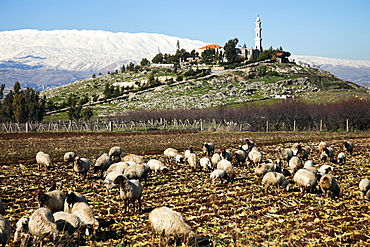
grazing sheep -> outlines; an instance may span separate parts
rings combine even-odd
[[[270,172],[274,172],[276,170],[276,166],[272,161],[270,162],[263,162],[259,164],[255,167],[254,172],[257,176],[257,177],[262,178],[266,173]]]
[[[74,162],[76,155],[77,157],[76,153],[72,152],[66,152],[64,155],[63,159],[65,164],[65,165],[69,165],[69,164]]]
[[[77,216],[76,215],[65,212],[57,212],[53,214],[57,227],[58,231],[67,231],[69,235],[71,235],[76,232],[81,233],[81,232],[85,232],[86,228],[86,226],[84,222]]]
[[[106,172],[107,174],[113,171],[118,171],[122,173],[123,174],[126,168],[130,166],[129,165],[127,162],[118,162],[113,164],[108,168]]]
[[[228,178],[227,174],[224,170],[220,169],[217,169],[213,171],[212,172],[210,175],[211,180],[212,178],[213,183],[214,183],[216,179],[219,179],[221,184],[223,179],[227,179]]]
[[[313,160],[307,160],[304,165],[303,168],[309,171],[310,171],[315,174],[318,174],[318,170],[314,165]]]
[[[29,221],[29,217],[23,217],[19,219],[15,226],[16,226],[16,230],[14,234],[14,244],[18,244],[20,241],[20,246],[27,246],[27,243],[30,237],[28,225]]]
[[[350,153],[351,156],[353,152],[353,143],[349,141],[345,141],[343,145],[344,145],[344,150]]]
[[[50,209],[53,213],[59,211],[63,211],[64,207],[64,203],[66,196],[66,195],[63,191],[59,190],[55,190],[47,192],[43,192],[42,189],[38,189],[34,192],[37,200],[39,204],[39,207],[43,207],[45,206]]]
[[[297,143],[296,143],[294,144],[293,144],[291,149],[293,153],[293,156],[297,156],[298,157],[302,160],[307,160],[309,155],[310,149],[309,147],[304,148],[301,144]]]
[[[148,175],[150,171],[150,167],[146,164],[136,164],[129,166],[124,172],[124,176],[128,179],[133,179],[144,180],[146,185],[148,177]]]
[[[45,166],[45,172],[48,169],[53,167],[53,164],[52,164],[50,155],[40,151],[36,155],[36,161],[38,165],[38,170],[40,170],[40,166]]]
[[[7,218],[6,218],[2,215],[0,215],[0,244],[3,246],[5,246],[10,238],[11,228],[10,224]]]
[[[250,162],[253,166],[257,166],[261,161],[262,163],[262,158],[263,158],[262,154],[258,149],[257,147],[253,147],[249,153],[248,156],[248,158]]]
[[[131,154],[127,154],[127,155],[123,157],[122,161],[126,161],[125,162],[129,161],[133,161],[138,164],[140,164],[144,163],[144,161],[143,157],[139,156],[141,155]]]
[[[73,205],[77,202],[84,202],[88,204],[88,200],[81,194],[76,192],[68,192],[66,195],[66,197],[64,205],[64,212],[71,213]]]
[[[313,193],[317,185],[317,179],[314,173],[311,172],[305,169],[299,169],[295,174],[293,178],[294,182],[298,185],[302,193],[303,192],[309,192]]]
[[[219,161],[221,161],[221,157],[219,153],[215,153],[211,158],[212,167],[216,167]]]
[[[207,170],[211,171],[213,169],[212,166],[211,160],[207,157],[204,157],[200,159],[199,162],[201,169],[207,171]]]
[[[138,201],[138,204],[139,212],[141,212],[141,199],[143,188],[139,181],[140,180],[129,180],[123,176],[122,175],[117,177],[114,181],[115,184],[119,184],[120,190],[120,196],[121,198],[124,202],[124,213],[128,212],[130,204],[131,202],[133,205],[134,208],[135,206],[135,201]]]
[[[320,142],[318,146],[318,150],[320,154],[325,150],[323,149],[328,147],[328,144],[325,142]]]
[[[251,151],[251,150],[255,145],[255,143],[248,138],[243,138],[239,140],[247,141],[245,142],[247,143],[242,146],[243,150],[247,151]]]
[[[168,159],[175,158],[176,163],[184,163],[184,159],[183,155],[180,154],[176,149],[172,148],[167,148],[164,152],[164,156]]]
[[[338,164],[342,164],[345,165],[346,163],[346,156],[344,152],[340,152],[337,157],[337,162]]]
[[[334,162],[334,149],[331,147],[325,147],[320,155],[320,160],[324,161],[324,162],[329,160],[330,162]]]
[[[31,215],[29,219],[28,226],[30,234],[34,237],[35,242],[41,241],[45,237],[52,237],[54,241],[55,241],[58,235],[57,225],[56,224],[52,212],[49,208],[39,208]]]
[[[361,180],[359,184],[359,189],[361,193],[361,198],[364,199],[365,197],[365,193],[367,196],[367,193],[370,189],[370,180],[366,178],[365,178]]]
[[[268,172],[263,176],[262,180],[262,184],[265,185],[264,190],[265,193],[267,193],[270,186],[274,186],[278,187],[280,186],[286,188],[287,191],[289,191],[290,185],[289,181],[287,180],[283,174],[276,172]]]
[[[199,160],[198,156],[194,153],[190,153],[187,158],[187,161],[190,167],[191,171],[193,171],[197,170],[199,162]]]
[[[108,173],[107,174],[104,180],[104,184],[106,185],[107,189],[119,188],[119,185],[114,183],[114,180],[119,176],[124,174],[119,171],[112,171]]]
[[[103,153],[96,161],[94,165],[94,171],[95,173],[99,171],[100,169],[101,174],[101,178],[103,178],[104,171],[106,171],[110,166],[113,162],[112,160],[107,153]]]
[[[109,152],[109,155],[113,161],[117,162],[121,161],[122,148],[117,146],[113,147],[112,147]]]
[[[189,245],[191,240],[194,240],[194,235],[191,228],[185,221],[181,214],[167,207],[160,207],[153,210],[149,213],[149,220],[153,232],[153,236],[152,241],[153,242],[155,236],[160,235],[160,246],[164,246],[167,245],[170,237],[173,237],[178,245],[182,242],[186,245]],[[162,236],[166,242],[166,245],[163,241]]]
[[[235,178],[235,171],[233,167],[231,162],[227,160],[224,159],[220,161],[217,165],[217,169],[221,169],[225,171],[227,174],[227,175],[231,181]]]
[[[293,156],[289,161],[289,168],[293,173],[302,168],[303,168],[303,166],[302,162],[297,156]]]
[[[318,169],[318,173],[321,177],[322,176],[326,174],[328,174],[334,171],[334,167],[329,165],[325,165],[327,164],[323,165]]]
[[[215,149],[215,147],[213,143],[205,143],[203,144],[203,148],[205,151],[206,156],[207,156],[211,157],[214,153]]]
[[[93,236],[94,234],[95,236],[99,228],[99,222],[95,217],[93,211],[86,202],[75,202],[72,208],[71,213],[79,217],[81,220],[86,226],[86,235],[90,235],[92,230],[92,232]]]
[[[86,179],[87,174],[90,168],[90,162],[89,160],[85,158],[81,158],[77,156],[74,161],[74,168],[73,166],[74,171],[78,173],[82,177],[85,179]]]
[[[293,151],[290,149],[286,149],[281,147],[277,147],[276,150],[280,159],[284,161],[288,164],[290,159],[293,157]]]
[[[221,147],[221,151],[220,153],[221,159],[226,159],[224,160],[232,161],[232,155],[224,146],[222,149]]]
[[[340,189],[333,175],[329,174],[326,174],[320,178],[319,185],[324,195],[326,199],[330,194],[332,197],[339,197]]]
[[[237,166],[241,166],[244,165],[245,162],[248,156],[247,152],[243,149],[241,148],[243,147],[239,146],[239,150],[234,151],[233,155],[233,159],[235,163]]]
[[[3,215],[5,214],[5,208],[3,203],[1,199],[0,200],[0,214]]]
[[[150,170],[156,172],[154,173],[160,172],[164,173],[168,172],[168,168],[167,167],[164,163],[160,161],[155,159],[152,159],[148,161],[147,164],[149,166]]]

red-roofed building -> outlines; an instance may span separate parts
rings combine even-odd
[[[210,44],[205,46],[204,46],[200,48],[199,49],[199,50],[212,49],[219,49],[224,48],[220,46],[215,44]]]

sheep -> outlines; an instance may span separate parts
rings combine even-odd
[[[226,172],[224,170],[220,169],[215,169],[217,170],[212,171],[210,175],[211,180],[212,178],[213,184],[217,178],[218,179],[220,180],[220,183],[222,183],[222,179],[226,179],[228,177]]]
[[[71,191],[66,194],[66,198],[64,204],[64,212],[71,213],[73,205],[77,202],[84,202],[88,204],[88,200],[81,194],[76,192],[71,192]]]
[[[139,212],[141,212],[141,199],[143,188],[139,181],[140,180],[129,180],[125,177],[121,175],[117,177],[114,181],[115,184],[119,184],[120,190],[120,197],[124,202],[124,213],[128,212],[130,203],[132,203],[135,208],[135,201],[138,201],[138,204]]]
[[[40,166],[42,165],[45,166],[45,172],[48,169],[53,167],[53,164],[52,164],[50,155],[40,151],[36,155],[36,161],[38,166],[38,170],[40,170]]]
[[[315,174],[318,174],[318,170],[314,165],[313,160],[307,160],[304,165],[303,168],[309,171],[310,171]]]
[[[149,166],[146,164],[136,164],[129,166],[124,172],[124,176],[128,179],[133,179],[144,180],[146,185],[148,176],[150,170]]]
[[[11,228],[10,224],[7,218],[6,218],[2,215],[0,215],[0,244],[3,246],[5,246],[10,238]]]
[[[257,147],[253,147],[249,153],[248,156],[248,158],[250,162],[253,166],[257,166],[262,160],[263,156],[261,152],[259,151]]]
[[[108,153],[112,160],[117,162],[121,161],[122,148],[117,146],[115,146],[110,149],[109,153]]]
[[[64,207],[64,201],[66,197],[66,195],[63,191],[59,190],[55,190],[47,192],[43,192],[42,189],[37,189],[34,193],[40,207],[46,206],[48,208],[52,211],[52,213],[59,211],[63,211]]]
[[[294,143],[291,149],[293,153],[293,156],[297,156],[298,157],[302,160],[307,160],[309,155],[310,149],[309,147],[306,148],[302,147],[302,145],[298,143]]]
[[[170,237],[174,238],[178,245],[181,240],[186,245],[190,244],[191,240],[195,240],[193,232],[191,228],[185,221],[181,214],[167,207],[160,207],[153,210],[149,213],[149,221],[151,225],[152,231],[153,232],[152,241],[153,241],[155,236],[159,235],[160,239],[160,245],[162,246],[166,245],[163,243],[162,236],[167,243]]]
[[[16,230],[14,234],[14,244],[18,244],[20,241],[20,246],[26,246],[27,242],[28,241],[30,237],[28,225],[29,221],[29,217],[23,217],[19,219],[15,226],[16,226]]]
[[[289,168],[292,172],[293,173],[302,168],[303,168],[302,162],[297,156],[293,156],[289,161]]]
[[[234,151],[233,155],[233,159],[234,159],[236,165],[238,166],[242,166],[245,162],[247,158],[248,155],[246,151],[240,146],[239,145],[239,149],[235,151]]]
[[[106,173],[108,174],[113,171],[118,171],[122,173],[123,174],[125,170],[125,169],[129,167],[129,164],[126,162],[118,162],[113,164],[107,169]]]
[[[125,162],[129,161],[133,161],[137,163],[137,164],[141,164],[145,162],[144,161],[143,157],[140,156],[135,154],[128,154],[122,158],[122,161],[126,161]]]
[[[174,158],[175,158],[176,163],[184,163],[184,159],[183,155],[180,154],[176,149],[172,148],[166,148],[168,149],[164,150],[164,155],[167,159]]]
[[[75,232],[80,233],[85,231],[86,229],[86,224],[76,215],[65,212],[57,212],[53,214],[57,227],[58,231],[67,231],[69,235],[71,235]]]
[[[326,174],[328,174],[334,171],[334,167],[329,165],[324,164],[325,165],[323,165],[318,169],[318,173],[321,177],[322,176]]]
[[[66,152],[64,155],[63,160],[65,164],[65,165],[69,165],[69,164],[74,162],[75,158],[76,157],[77,157],[76,153],[74,152]]]
[[[232,161],[232,155],[224,146],[222,149],[221,147],[221,151],[220,153],[221,159],[226,159],[224,160]]]
[[[231,162],[227,160],[224,159],[220,161],[217,165],[217,169],[221,169],[225,171],[227,174],[227,175],[231,181],[235,178],[235,171],[233,167]]]
[[[338,164],[342,164],[345,165],[346,163],[346,156],[344,152],[340,152],[337,157],[337,162]]]
[[[187,158],[187,161],[190,167],[191,171],[193,171],[197,170],[199,162],[199,160],[198,156],[194,153],[190,153]]]
[[[353,143],[349,141],[345,141],[343,145],[344,146],[344,150],[350,153],[351,156],[353,152]]]
[[[155,172],[155,173],[159,172],[163,172],[164,173],[168,172],[168,168],[167,167],[164,163],[160,161],[155,159],[152,159],[148,161],[147,164],[149,166],[150,170]]]
[[[29,219],[28,226],[30,234],[34,237],[35,242],[41,241],[44,237],[51,236],[55,242],[58,235],[57,225],[56,224],[52,212],[49,208],[39,208],[31,215]]]
[[[262,180],[262,184],[265,185],[264,189],[264,193],[267,193],[270,186],[276,186],[276,187],[280,186],[286,188],[287,191],[289,191],[290,185],[289,181],[287,180],[283,174],[276,172],[268,172],[263,176]]]
[[[359,189],[361,193],[361,198],[364,199],[365,197],[365,193],[367,196],[367,193],[370,189],[370,180],[366,178],[365,178],[361,180],[359,184]]]
[[[113,162],[112,160],[107,153],[103,153],[96,161],[94,165],[94,171],[95,173],[99,171],[100,169],[101,174],[101,178],[103,178],[103,174],[110,166]]]
[[[211,158],[212,167],[216,167],[218,163],[221,159],[221,157],[219,153],[215,153]]]
[[[5,213],[5,208],[3,203],[1,199],[0,200],[0,215],[4,215]]]
[[[203,148],[205,151],[206,156],[212,157],[213,153],[214,155],[215,147],[213,143],[207,143],[207,142],[203,144]]]
[[[81,158],[77,156],[74,160],[74,168],[73,166],[74,171],[81,175],[85,180],[87,175],[87,174],[90,168],[90,162],[89,160],[85,158]]]
[[[270,172],[274,172],[276,168],[276,165],[272,162],[268,162],[266,163],[264,162],[259,164],[255,167],[254,172],[257,176],[257,177],[262,178],[266,173]]]
[[[251,151],[251,150],[255,145],[255,143],[248,138],[243,138],[239,140],[241,140],[246,141],[246,145],[245,143],[242,147],[245,151]]]
[[[293,156],[293,151],[290,149],[279,147],[277,147],[276,150],[278,153],[279,158],[284,161],[286,161],[287,164],[289,161]]]
[[[119,188],[119,185],[112,182],[119,176],[124,174],[119,171],[112,171],[108,173],[107,174],[104,180],[104,183],[108,189]]]
[[[81,220],[86,226],[86,235],[90,235],[92,230],[92,235],[96,235],[100,225],[98,220],[95,217],[92,208],[85,202],[75,202],[71,210],[71,213],[79,217]]]
[[[305,192],[304,191],[313,193],[317,185],[317,179],[315,175],[315,174],[305,169],[299,169],[295,174],[293,178],[294,182],[300,187],[301,192]]]
[[[331,147],[325,147],[320,155],[320,160],[324,161],[324,162],[328,160],[331,162],[334,162],[334,149]]]
[[[325,150],[323,149],[328,147],[328,144],[325,142],[320,142],[318,146],[318,150],[320,154]]]
[[[200,166],[202,170],[212,170],[212,165],[211,161],[208,157],[204,157],[200,159],[199,162]]]
[[[333,175],[329,174],[326,174],[320,178],[319,185],[324,195],[326,199],[330,194],[332,197],[339,197],[340,189]]]

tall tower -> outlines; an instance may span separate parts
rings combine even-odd
[[[261,31],[262,31],[260,18],[259,15],[256,19],[255,25],[256,23],[255,30],[255,40],[254,38],[255,44],[254,49],[256,49],[260,51],[262,51],[262,44]]]

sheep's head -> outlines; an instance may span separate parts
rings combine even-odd
[[[39,204],[39,207],[43,207],[44,203],[45,203],[47,198],[46,199],[47,195],[41,190],[43,189],[38,189],[34,192],[35,196],[35,197]]]
[[[66,196],[66,200],[67,204],[74,204],[76,201],[77,196],[76,195],[74,192],[69,192]]]

